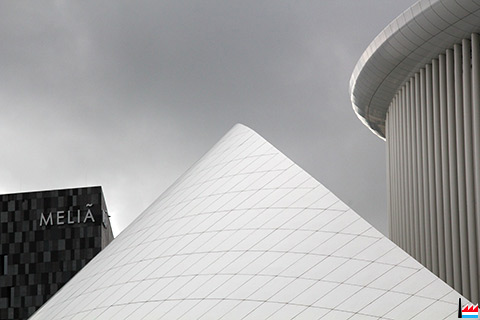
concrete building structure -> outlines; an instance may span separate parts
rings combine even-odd
[[[0,319],[26,319],[52,296],[96,255],[113,240],[113,236],[101,187],[87,187],[81,188],[20,193],[0,195]]]
[[[480,290],[480,68],[480,2],[468,0],[421,0],[403,13],[384,29],[370,45],[360,59],[351,77],[350,92],[354,109],[360,119],[377,135],[386,141],[388,202],[390,238],[397,244],[458,291],[475,302],[479,302]]]
[[[150,319],[444,319],[456,318],[458,299],[463,297],[371,226],[322,185],[252,130],[242,125],[237,125],[184,174],[51,299],[32,316],[31,320]]]

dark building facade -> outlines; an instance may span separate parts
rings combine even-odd
[[[54,294],[95,256],[113,240],[113,235],[106,206],[101,186],[0,195],[0,319],[26,319],[32,314]]]

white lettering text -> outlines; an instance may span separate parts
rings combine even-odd
[[[41,215],[40,222],[40,226],[45,225],[49,225],[47,224],[53,225],[52,212],[50,212],[47,219],[46,220],[43,212]]]

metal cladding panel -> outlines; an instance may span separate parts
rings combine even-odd
[[[357,318],[380,319],[445,319],[456,315],[457,301],[461,296],[371,226],[322,185],[257,134],[243,125],[236,125],[214,147],[171,186],[104,250],[30,319],[271,319],[352,319]]]
[[[372,42],[357,63],[350,81],[350,93],[353,107],[359,118],[365,119],[364,123],[379,137],[385,138],[385,124],[386,115],[390,102],[399,89],[411,76],[432,59],[447,49],[452,48],[455,43],[460,43],[463,38],[469,38],[471,33],[480,32],[480,1],[434,0],[421,0],[408,9],[388,25]]]
[[[0,319],[26,319],[53,295],[114,238],[105,213],[106,206],[101,187],[79,188],[0,195]]]

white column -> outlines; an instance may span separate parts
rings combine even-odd
[[[418,205],[417,213],[419,217],[420,241],[420,260],[423,265],[427,265],[426,240],[425,242],[426,237],[424,213],[423,175],[422,150],[423,149],[422,142],[422,127],[421,108],[420,73],[415,73],[415,110],[416,126],[415,130],[416,142],[416,166],[417,176],[416,174],[417,183]]]
[[[412,246],[412,238],[411,227],[412,225],[410,217],[410,204],[409,193],[408,162],[408,128],[407,105],[407,90],[404,85],[401,91],[402,95],[402,106],[401,110],[402,132],[402,161],[403,162],[402,171],[403,188],[404,192],[403,196],[404,210],[403,209],[404,221],[405,233],[406,237],[405,250],[411,255],[413,255]]]
[[[424,214],[426,249],[426,265],[429,270],[432,270],[432,254],[431,233],[430,212],[429,189],[429,178],[428,155],[427,130],[427,126],[428,118],[427,120],[426,91],[426,71],[424,67],[420,71],[420,77],[421,109],[422,149],[422,161],[423,183],[423,202],[424,206],[423,210]]]
[[[410,78],[410,87],[409,85],[410,95],[409,107],[410,117],[409,121],[410,127],[410,163],[411,171],[410,175],[411,183],[411,189],[412,211],[414,227],[414,232],[415,236],[414,238],[415,258],[419,261],[421,261],[420,236],[419,209],[418,211],[418,176],[416,158],[416,138],[417,140],[416,133],[415,102],[415,77]]]
[[[398,138],[397,129],[397,101],[396,96],[392,102],[392,111],[391,115],[392,119],[392,126],[391,130],[392,134],[392,156],[393,160],[392,165],[392,187],[393,191],[392,195],[393,215],[394,227],[396,236],[395,239],[395,243],[400,246],[401,240],[401,236],[399,230],[398,203],[399,203],[398,184],[398,177],[397,173],[398,165],[398,155],[397,148],[398,144],[397,142]]]
[[[395,169],[395,163],[394,142],[394,138],[393,133],[394,123],[393,110],[394,104],[393,99],[389,109],[389,143],[390,165],[389,169],[390,181],[390,217],[392,225],[392,241],[398,244],[398,234],[396,228],[395,203],[395,173],[394,175]]]
[[[390,160],[391,162],[390,150],[391,136],[389,131],[390,127],[389,123],[390,119],[391,103],[389,107],[386,114],[385,128],[386,148],[385,152],[386,154],[386,168],[387,176],[386,174],[387,181],[386,185],[387,189],[387,198],[388,226],[389,230],[388,237],[393,240],[392,221],[391,198],[391,189],[390,185],[391,181],[390,177],[391,167]]]
[[[418,258],[417,256],[415,244],[416,244],[415,223],[414,209],[413,196],[413,180],[412,176],[413,172],[412,163],[412,145],[411,141],[412,137],[412,130],[411,107],[412,109],[411,100],[411,91],[410,87],[412,79],[408,81],[405,85],[406,97],[405,109],[406,113],[406,123],[407,133],[406,137],[407,153],[407,176],[408,206],[409,225],[410,235],[410,245],[411,255],[416,258]]]
[[[435,179],[435,162],[433,121],[433,99],[432,76],[432,68],[431,64],[427,64],[425,68],[426,72],[426,106],[427,128],[427,133],[426,137],[428,150],[427,157],[428,169],[429,167],[428,176],[429,208],[431,234],[432,272],[439,276],[438,244],[436,208]]]
[[[454,52],[450,49],[446,51],[446,58],[447,68],[446,72],[447,80],[447,116],[449,156],[450,203],[451,232],[452,236],[452,251],[453,263],[454,289],[462,293],[461,259],[461,255],[459,221],[458,190],[457,159],[456,131],[455,98],[455,83]]]
[[[435,192],[435,206],[436,210],[432,212],[435,215],[436,219],[438,254],[438,265],[439,275],[441,279],[446,279],[445,253],[444,238],[443,204],[442,169],[441,141],[440,126],[440,112],[439,73],[439,63],[437,59],[432,59],[432,88],[433,126],[433,135],[431,138],[434,144],[434,167],[435,183],[432,187]]]
[[[454,44],[455,85],[456,137],[457,150],[458,200],[459,229],[460,233],[461,265],[462,287],[462,292],[467,295],[470,291],[470,282],[469,271],[468,252],[467,221],[466,202],[465,165],[464,134],[463,101],[462,59],[462,47],[458,44]]]
[[[396,125],[395,129],[396,145],[396,172],[397,206],[396,215],[397,213],[397,226],[399,238],[399,244],[402,248],[404,245],[403,221],[402,216],[402,195],[401,172],[401,156],[400,158],[401,150],[400,127],[400,118],[399,114],[400,104],[400,98],[398,94],[396,98],[395,113],[395,121]]]
[[[464,38],[462,42],[463,78],[463,101],[464,123],[465,162],[465,177],[466,193],[467,223],[468,237],[469,263],[471,294],[470,299],[473,301],[478,301],[478,290],[477,277],[478,269],[476,244],[477,246],[476,233],[475,203],[473,159],[473,147],[472,116],[472,99],[471,76],[471,64],[470,41]]]
[[[440,115],[441,150],[442,182],[443,190],[442,188],[443,209],[444,231],[444,239],[443,244],[445,255],[446,277],[446,281],[450,286],[454,287],[453,267],[452,244],[451,222],[450,209],[451,205],[450,198],[449,158],[449,133],[447,111],[447,91],[446,58],[442,53],[439,57],[439,81]]]
[[[480,36],[477,34],[472,34],[472,89],[472,117],[474,153],[474,176],[476,212],[477,232],[477,252],[478,264],[480,267],[480,187]],[[480,282],[480,269],[478,269],[476,279]]]
[[[397,102],[397,117],[398,129],[397,133],[399,141],[398,154],[399,163],[398,170],[399,192],[400,195],[399,200],[399,210],[401,234],[402,238],[402,243],[401,247],[408,252],[407,245],[408,238],[405,227],[406,223],[405,216],[405,199],[404,170],[404,152],[403,125],[404,123],[402,115],[403,101],[403,94],[400,89],[399,96]]]

